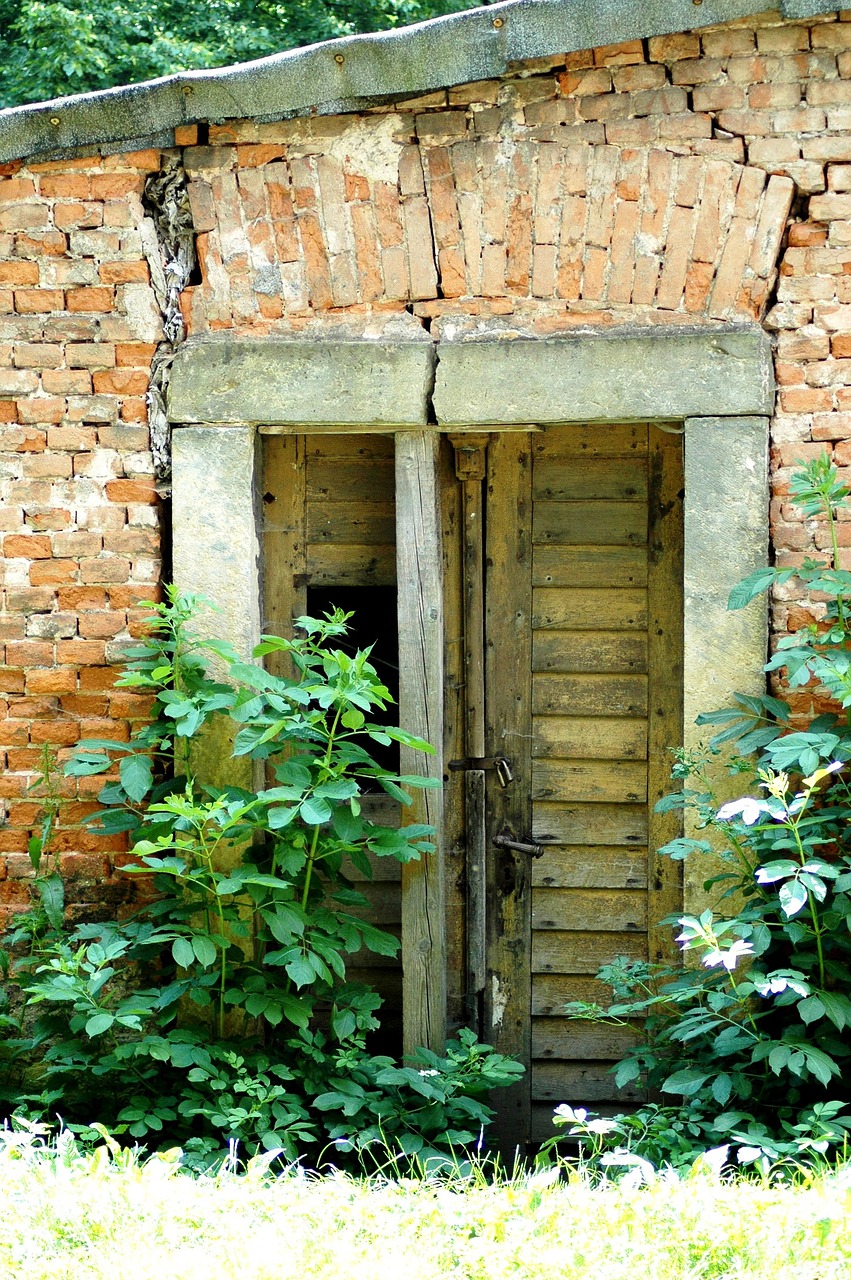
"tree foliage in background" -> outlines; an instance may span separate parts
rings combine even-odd
[[[253,0],[71,0],[0,0],[0,108],[126,84],[190,69],[212,68],[241,62],[336,37],[397,27],[470,7],[464,0]]]

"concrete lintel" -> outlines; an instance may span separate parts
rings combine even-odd
[[[769,500],[768,465],[769,418],[761,416],[689,418],[685,422],[684,637],[684,746],[692,750],[711,734],[694,723],[698,714],[730,705],[733,693],[757,694],[765,692],[765,673],[768,639],[767,597],[759,597],[743,610],[728,612],[727,601],[731,588],[749,573],[769,562],[768,504]],[[685,862],[684,902],[687,911],[697,913],[718,897],[704,893],[703,884],[716,868],[708,868],[704,859],[696,856]],[[705,840],[706,832],[686,831]],[[719,776],[719,784],[723,789],[726,779]]]
[[[434,392],[434,407],[439,426],[500,423],[622,422],[632,420],[681,420],[697,415],[729,416],[772,413],[774,382],[770,341],[760,328],[750,326],[702,331],[666,329],[585,334],[545,339],[500,339],[441,343]]]
[[[188,427],[173,436],[173,581],[182,593],[205,596],[215,608],[202,610],[193,626],[197,633],[229,642],[243,658],[249,658],[261,635],[259,544],[257,529],[256,431],[248,426],[222,428]],[[230,760],[232,740],[223,723],[192,743],[192,765],[195,773],[207,784],[252,786],[253,766],[247,758]]]
[[[308,427],[336,426],[425,427],[433,381],[434,349],[426,334],[422,340],[404,342],[261,338],[190,341],[180,348],[173,363],[168,399],[170,420],[176,425],[188,423],[227,423],[298,424]]]

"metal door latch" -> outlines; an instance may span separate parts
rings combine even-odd
[[[500,786],[505,789],[513,780],[513,772],[509,760],[501,755],[496,757],[471,757],[449,761],[448,767],[452,771],[482,770],[495,772]]]
[[[498,835],[493,838],[493,846],[529,856],[536,859],[542,857],[545,851],[544,846],[530,841],[518,841],[508,836]]]

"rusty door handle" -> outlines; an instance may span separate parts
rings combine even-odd
[[[493,838],[493,846],[526,855],[532,858],[540,858],[545,852],[544,846],[530,840],[524,841],[518,841],[508,836],[498,835]]]

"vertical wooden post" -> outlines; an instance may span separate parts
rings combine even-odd
[[[450,437],[455,451],[455,469],[462,493],[462,534],[465,708],[464,755],[471,760],[481,760],[485,755],[485,638],[484,525],[485,515],[483,485],[486,474],[488,435],[465,434]],[[471,765],[464,774],[466,918],[467,955],[466,962],[468,999],[475,1012],[477,1033],[483,1035],[481,1003],[486,981],[486,872],[487,856],[484,770]]]
[[[293,619],[305,613],[306,605],[306,437],[302,436],[264,436],[262,500],[263,508],[263,605],[264,631],[288,637],[292,635]],[[266,656],[266,666],[275,675],[292,675],[292,664],[287,654],[277,653]]]
[[[488,835],[487,918],[488,971],[485,992],[484,1040],[525,1063],[528,1074],[515,1086],[500,1092],[494,1133],[501,1152],[510,1163],[517,1150],[522,1156],[530,1135],[531,1093],[531,869],[529,856],[493,846],[493,837],[502,833],[522,842],[532,835],[531,733],[532,465],[529,434],[494,435],[488,450],[486,625],[486,746],[488,755],[508,757],[513,777],[505,788],[494,773],[488,772],[486,802]]]
[[[657,849],[681,833],[682,813],[655,814],[654,804],[674,788],[671,780],[672,748],[683,740],[683,436],[650,427],[648,444],[648,674],[648,950],[650,962],[676,960],[680,954],[669,926],[660,926],[660,920],[682,909],[682,863],[658,854]]]
[[[401,748],[401,772],[443,780],[444,628],[442,590],[442,530],[438,482],[439,438],[436,432],[396,433],[396,506],[400,695],[400,725],[434,745],[434,756]],[[435,828],[435,852],[402,867],[403,1017],[403,1040],[406,1053],[420,1044],[439,1052],[444,1048],[446,1029],[446,986],[445,883],[441,788],[414,790],[414,803],[403,811],[402,822],[427,822]]]

